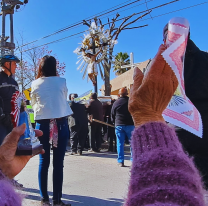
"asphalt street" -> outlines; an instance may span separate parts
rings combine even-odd
[[[64,173],[63,194],[63,201],[69,202],[74,206],[118,206],[122,205],[127,192],[128,186],[129,174],[131,162],[129,161],[130,157],[129,153],[126,154],[125,167],[122,168],[118,166],[116,161],[117,155],[116,153],[108,153],[107,151],[103,151],[100,153],[92,153],[84,152],[82,156],[66,154],[65,161]],[[37,156],[32,158],[23,170],[15,179],[24,185],[23,194],[26,195],[24,201],[23,206],[31,206],[40,205],[40,200],[38,182],[38,167],[39,157]],[[52,191],[52,163],[49,170],[48,187],[49,194],[51,199],[53,194]],[[51,164],[52,162],[52,152],[51,154]]]

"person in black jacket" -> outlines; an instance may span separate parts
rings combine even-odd
[[[85,110],[85,106],[82,104],[76,103],[75,104],[74,99],[79,96],[76,94],[71,94],[68,98],[72,101],[70,106],[73,112],[73,115],[68,119],[73,118],[71,125],[69,120],[70,134],[71,153],[71,155],[77,154],[82,155],[82,152],[84,148],[86,139],[87,138],[88,128],[88,121],[87,114]]]
[[[1,145],[3,141],[7,134],[8,134],[12,131],[13,127],[10,114],[11,112],[11,100],[14,93],[20,89],[18,89],[18,85],[17,83],[12,76],[15,72],[16,68],[16,63],[20,62],[19,61],[19,60],[16,56],[12,55],[5,55],[0,57],[0,65],[1,69],[0,76],[0,145]]]
[[[16,56],[12,55],[5,55],[0,57],[0,65],[1,69],[0,76],[0,145],[1,145],[5,137],[12,131],[13,127],[13,126],[10,113],[11,113],[11,100],[14,93],[19,90],[18,85],[14,78],[13,79],[12,75],[15,74],[16,67],[16,63],[20,62],[18,58]],[[12,184],[18,188],[20,188],[24,186],[15,180],[13,178],[12,183]]]
[[[194,157],[194,163],[201,173],[206,189],[208,190],[208,53],[200,50],[190,38],[190,32],[189,35],[185,56],[184,67],[184,74],[185,92],[187,96],[191,101],[197,109],[201,115],[203,126],[203,137],[201,138],[187,131],[180,128],[177,131],[178,136],[184,148],[188,153],[189,155]],[[165,40],[165,36],[167,29],[167,24],[163,33]]]
[[[117,162],[118,160],[118,165],[122,167],[124,166],[124,145],[125,137],[127,136],[130,141],[131,137],[131,133],[134,129],[134,123],[131,115],[128,110],[128,100],[129,102],[128,92],[126,88],[124,87],[119,90],[119,94],[120,98],[113,104],[111,111],[111,118],[113,123],[115,123],[115,131],[117,139],[117,147],[118,157]]]
[[[107,126],[107,137],[109,140],[109,144],[108,151],[111,152],[117,152],[116,140],[115,129],[113,127]],[[111,102],[109,102],[108,101],[107,106],[105,114],[105,120],[103,120],[109,124],[113,124],[112,120],[111,119],[111,112],[112,106],[115,101],[116,100],[111,100]],[[113,144],[113,141],[115,141],[115,144]]]
[[[101,148],[101,133],[102,125],[99,123],[92,121],[90,122],[89,133],[90,144],[91,150],[90,148],[89,152],[99,152]],[[103,121],[103,107],[101,102],[97,99],[97,95],[96,93],[92,93],[90,98],[91,98],[88,108],[88,113],[91,118],[89,119],[94,119],[98,120]]]

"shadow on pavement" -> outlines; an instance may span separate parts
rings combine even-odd
[[[109,200],[105,200],[93,197],[83,196],[75,195],[71,195],[63,194],[62,197],[64,202],[66,203],[70,203],[73,205],[77,205],[81,204],[84,206],[98,206],[96,205],[103,206],[107,206],[105,205],[112,206],[119,206],[123,204],[123,200],[121,199],[113,198],[109,198]],[[36,201],[40,201],[40,197],[36,195],[38,194],[39,196],[39,190],[31,188],[23,188],[23,191],[31,193],[35,193],[35,195],[30,194],[25,196],[25,199],[35,200]],[[51,197],[53,194],[53,193],[49,191],[48,193]]]
[[[102,152],[102,151],[98,153],[93,153],[83,152],[82,156],[95,157],[106,158],[110,158],[117,159],[117,153],[109,152]],[[130,160],[130,153],[125,153],[125,160]]]

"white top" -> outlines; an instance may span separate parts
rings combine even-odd
[[[66,85],[66,80],[67,79],[56,76],[52,76],[54,77],[45,77],[37,78],[39,79],[33,81],[31,85],[31,104],[33,108],[34,112],[34,118],[35,120],[59,118],[71,115],[73,113],[68,103],[67,102],[67,93],[68,91]]]

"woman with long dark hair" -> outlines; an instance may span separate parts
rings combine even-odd
[[[50,163],[50,154],[51,146],[53,149],[53,206],[58,205],[62,206],[71,204],[66,204],[61,201],[62,194],[63,174],[63,165],[65,153],[67,142],[69,135],[69,131],[67,121],[67,116],[72,114],[70,107],[67,102],[67,94],[66,79],[57,76],[56,63],[56,59],[51,56],[45,56],[41,59],[38,71],[37,79],[32,82],[31,89],[31,101],[34,112],[34,117],[36,121],[36,127],[43,131],[43,135],[39,138],[41,143],[45,151],[45,154],[40,154],[39,171],[38,178],[39,176],[39,183],[41,199],[41,205],[46,206],[50,204],[47,188],[48,174],[48,170]]]

